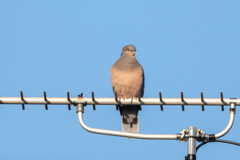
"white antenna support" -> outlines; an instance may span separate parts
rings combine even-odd
[[[212,141],[223,136],[229,132],[234,122],[236,107],[240,105],[240,99],[232,98],[223,98],[223,95],[221,91],[220,98],[203,98],[203,93],[200,94],[201,98],[183,98],[183,92],[181,92],[181,98],[162,98],[161,91],[159,94],[159,98],[142,98],[138,97],[137,99],[127,99],[120,101],[118,101],[116,93],[115,94],[115,98],[95,98],[92,91],[92,98],[83,98],[82,94],[76,98],[70,98],[69,92],[67,92],[67,98],[59,98],[53,97],[49,98],[46,96],[46,92],[44,92],[44,97],[23,97],[22,90],[20,93],[20,97],[0,97],[0,104],[22,104],[22,109],[25,110],[25,104],[44,104],[47,111],[48,109],[48,105],[68,105],[68,109],[71,109],[70,105],[72,104],[76,106],[76,111],[78,115],[79,122],[83,128],[87,131],[98,134],[126,137],[131,138],[148,139],[171,140],[179,140],[180,142],[184,142],[188,141],[188,153],[187,160],[196,160],[196,141],[203,142]],[[224,105],[230,106],[230,117],[229,122],[226,128],[222,131],[216,134],[207,134],[200,129],[198,129],[195,127],[191,126],[176,134],[146,134],[130,133],[118,131],[107,130],[91,128],[86,125],[83,120],[84,106],[92,104],[95,111],[97,105],[116,105],[116,110],[122,105],[160,105],[162,112],[163,110],[163,105],[181,105],[183,111],[185,110],[184,105],[198,105],[202,106],[202,111],[204,111],[204,106],[207,105],[212,106],[216,105],[220,105],[224,112]]]

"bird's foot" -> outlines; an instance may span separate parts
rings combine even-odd
[[[121,102],[121,99],[125,100],[123,96],[120,96],[118,97],[120,102]]]

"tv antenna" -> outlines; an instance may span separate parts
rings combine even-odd
[[[88,98],[83,98],[83,94],[79,95],[78,98],[70,98],[69,92],[67,92],[67,98],[47,97],[46,91],[43,93],[43,97],[24,97],[22,90],[20,93],[20,97],[0,97],[0,104],[21,104],[24,111],[25,109],[25,105],[31,104],[32,105],[42,104],[45,105],[45,109],[48,110],[48,105],[68,105],[68,109],[71,110],[71,105],[76,106],[76,112],[77,112],[80,125],[87,131],[92,133],[124,137],[131,138],[146,139],[169,140],[177,140],[180,142],[188,142],[188,154],[185,158],[185,160],[196,160],[196,152],[198,148],[205,144],[209,142],[214,142],[221,141],[227,143],[231,143],[240,146],[240,144],[235,142],[231,142],[217,139],[225,135],[229,132],[233,125],[236,111],[236,106],[240,106],[240,99],[234,98],[223,98],[223,92],[220,93],[220,98],[204,98],[203,93],[200,94],[200,98],[184,98],[182,91],[179,98],[162,98],[162,94],[163,93],[159,92],[159,98],[140,98],[140,96],[136,99],[126,99],[122,101],[118,101],[116,93],[114,98],[95,98],[93,91],[92,93],[92,97]],[[180,105],[182,110],[185,111],[185,105],[200,105],[203,112],[206,106],[221,106],[221,110],[224,111],[224,106],[229,106],[230,114],[229,122],[225,129],[218,133],[214,134],[208,134],[204,132],[204,131],[193,126],[189,126],[188,128],[183,130],[176,134],[148,134],[130,133],[118,131],[100,129],[92,128],[86,125],[83,120],[84,107],[88,105],[93,105],[93,110],[96,110],[96,105],[116,105],[116,110],[122,105],[159,105],[162,112],[164,110],[163,106],[172,105]],[[196,141],[203,142],[196,149]]]

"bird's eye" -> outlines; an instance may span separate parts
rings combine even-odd
[[[130,49],[126,49],[129,51],[130,51]]]

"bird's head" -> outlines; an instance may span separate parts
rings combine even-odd
[[[127,54],[133,56],[136,54],[137,55],[136,51],[136,47],[133,45],[128,45],[124,47],[123,47],[122,51],[121,56],[125,54]]]

